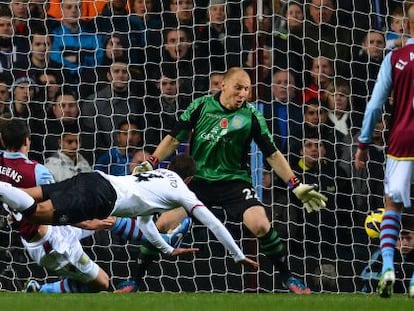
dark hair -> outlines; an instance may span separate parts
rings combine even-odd
[[[183,180],[188,177],[194,176],[194,175],[196,171],[196,164],[193,158],[189,155],[183,153],[176,155],[171,161],[168,168],[168,169],[177,173]]]
[[[30,132],[26,123],[26,122],[20,119],[11,119],[5,123],[1,129],[1,137],[5,148],[15,151],[19,150],[25,143],[26,138],[30,136]]]
[[[56,95],[56,99],[61,96],[72,96],[77,102],[79,99],[78,95],[75,91],[74,88],[67,86],[63,86],[63,88],[60,88],[58,93]]]
[[[118,121],[116,125],[116,129],[119,130],[121,130],[121,127],[125,125],[135,125],[138,131],[143,129],[143,125],[142,124],[137,118],[133,117],[128,117],[130,118],[123,118]]]

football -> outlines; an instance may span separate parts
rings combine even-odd
[[[383,208],[379,208],[377,209],[372,211],[366,216],[365,223],[365,230],[368,236],[373,239],[379,238],[380,232],[380,227],[383,216],[385,209]]]

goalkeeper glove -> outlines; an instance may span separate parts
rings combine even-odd
[[[133,173],[133,174],[137,174],[142,173],[148,171],[154,170],[157,165],[158,165],[159,161],[157,157],[152,155],[147,160],[139,164],[134,168]]]
[[[319,187],[315,184],[311,185],[307,184],[302,184],[297,176],[293,176],[288,183],[289,187],[299,200],[303,203],[305,208],[308,213],[315,211],[320,211],[321,209],[326,207],[327,197],[315,190]]]

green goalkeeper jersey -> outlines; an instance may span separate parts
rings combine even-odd
[[[264,118],[262,114],[252,105],[246,102],[239,110],[231,111],[222,106],[219,101],[220,93],[214,96],[210,95],[199,98],[192,102],[185,112],[181,115],[178,124],[170,134],[181,142],[190,137],[190,152],[197,164],[197,172],[194,179],[210,181],[243,180],[251,183],[249,154],[251,141],[255,141],[266,158],[277,150]]]

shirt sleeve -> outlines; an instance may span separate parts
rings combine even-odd
[[[192,214],[202,223],[208,227],[208,228],[216,237],[228,250],[236,263],[246,258],[242,250],[238,247],[233,238],[229,232],[221,222],[216,218],[212,212],[207,209],[203,204],[202,206],[198,205],[192,210]]]
[[[55,181],[53,176],[49,170],[48,169],[48,168],[41,164],[37,164],[35,167],[35,171],[36,185],[41,185],[54,183]]]
[[[153,221],[152,216],[142,216],[137,218],[139,225],[140,230],[142,231],[144,235],[148,240],[148,241],[156,247],[162,252],[166,254],[170,254],[173,252],[174,248],[167,243],[162,237]]]
[[[391,56],[392,52],[388,53],[382,63],[378,74],[377,81],[374,87],[371,99],[368,103],[365,112],[360,136],[359,137],[359,141],[362,143],[370,143],[372,138],[372,133],[376,124],[380,117],[382,113],[382,108],[390,93],[392,86],[392,75]]]

